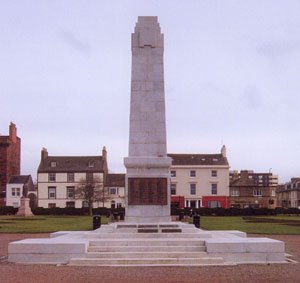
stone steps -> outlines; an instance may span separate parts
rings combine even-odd
[[[155,265],[162,266],[182,266],[186,265],[189,266],[194,265],[192,266],[199,265],[199,266],[206,265],[220,265],[224,264],[223,258],[219,257],[213,258],[206,257],[208,258],[202,257],[204,258],[72,258],[69,263],[69,265],[78,266],[138,266],[157,266]]]
[[[88,252],[86,256],[88,257],[86,258],[105,258],[109,259],[114,258],[134,258],[138,259],[151,258],[183,258],[203,258],[207,257],[207,253],[205,252],[188,252],[184,251],[179,253],[176,249],[176,251],[169,252],[171,251],[163,252],[164,251],[158,252],[151,252],[145,251],[137,252],[133,251],[127,252]]]
[[[134,239],[108,239],[96,240],[92,240],[89,242],[89,246],[102,246],[100,247],[107,246],[131,246],[129,247],[136,246],[204,246],[204,240],[194,239],[189,239],[185,241],[184,240],[179,238],[165,239],[160,239],[162,238],[156,239],[136,239],[132,238]]]
[[[134,236],[130,233],[114,234],[123,237],[115,237],[95,239],[90,240],[89,244],[88,251],[85,257],[71,259],[69,265],[100,266],[182,266],[219,265],[224,264],[223,257],[211,257],[206,253],[205,240],[191,237],[187,234],[176,233],[176,236],[172,233],[147,233],[145,234],[135,233]]]
[[[128,239],[132,238],[136,239],[151,238],[159,239],[160,238],[185,238],[183,239],[192,238],[198,239],[201,238],[211,238],[211,233],[93,233],[85,236],[86,238],[93,239],[102,239],[106,238],[113,239],[124,239],[124,238]]]
[[[88,252],[145,252],[172,252],[176,251],[177,252],[202,252],[206,251],[206,247],[204,246],[152,246],[148,245],[150,246],[91,246],[88,248]]]

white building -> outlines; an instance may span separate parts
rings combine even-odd
[[[79,199],[75,194],[76,189],[83,180],[93,179],[97,184],[97,188],[103,195],[102,199],[93,203],[93,208],[102,207],[119,207],[124,206],[124,174],[108,174],[107,157],[106,147],[103,147],[102,156],[49,156],[47,150],[43,149],[41,152],[41,161],[37,172],[38,180],[38,206],[46,208],[62,207],[60,208],[69,207],[81,208],[89,206],[85,199]]]
[[[219,154],[168,154],[168,156],[172,158],[171,173],[171,198],[173,204],[178,204],[180,208],[187,207],[195,208],[204,207],[229,207],[229,166],[226,154],[226,149],[224,145]]]
[[[30,206],[32,207],[36,206],[36,195],[37,193],[33,183],[31,175],[18,175],[14,176],[11,176],[8,183],[6,187],[6,206],[12,206],[17,208],[20,207],[20,198],[23,196],[30,198]]]
[[[102,156],[49,156],[47,151],[44,147],[41,152],[41,161],[37,172],[38,192],[38,206],[46,208],[61,207],[61,208],[68,207],[74,207],[79,208],[87,206],[85,200],[79,199],[75,199],[75,189],[82,180],[91,178],[96,179],[99,184],[100,189],[103,188],[104,174],[107,170],[106,151],[104,147],[102,151]],[[102,206],[102,203],[94,203],[93,207],[97,207]]]

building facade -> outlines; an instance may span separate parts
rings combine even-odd
[[[104,189],[104,175],[107,171],[106,149],[104,147],[102,151],[102,156],[49,156],[47,151],[44,147],[41,152],[41,162],[40,162],[37,174],[38,190],[38,206],[47,208],[60,207],[74,207],[79,208],[88,206],[84,199],[77,199],[75,196],[75,189],[85,180],[94,179],[100,191]],[[94,207],[98,207],[103,206],[102,202],[94,203]]]
[[[227,208],[229,205],[229,164],[226,155],[226,148],[223,146],[220,154],[168,154],[168,156],[172,158],[171,172],[171,184],[170,188],[171,192],[171,203],[181,208],[186,207],[194,208],[207,207],[222,207]]]
[[[18,175],[14,176],[11,176],[6,188],[6,204],[7,206],[20,207],[20,200],[22,196],[29,198],[30,200],[29,204],[31,208],[33,208],[37,206],[37,192],[36,188],[33,183],[31,175]]]
[[[285,184],[278,185],[277,190],[277,205],[278,207],[291,208],[299,208],[300,210],[300,178],[292,178],[290,182],[288,182]]]
[[[278,183],[278,176],[271,173],[256,173],[252,171],[244,170],[239,172],[235,171],[230,172],[230,201],[231,207],[246,208],[250,207],[259,208],[263,207],[270,208],[275,208],[277,200],[276,197],[276,190]]]
[[[0,206],[5,205],[6,201],[6,186],[10,179],[14,175],[20,175],[21,149],[21,139],[17,135],[17,129],[15,123],[10,123],[9,130],[9,136],[1,135],[0,138]]]
[[[87,180],[93,180],[97,194],[97,201],[93,202],[93,208],[102,207],[124,207],[125,174],[108,174],[107,154],[106,147],[103,147],[102,156],[49,156],[46,149],[42,149],[41,154],[41,161],[37,172],[38,180],[38,206],[46,208],[63,207],[73,207],[77,208],[88,207],[88,203],[86,199],[78,197],[78,188],[86,183]]]
[[[125,174],[116,174],[108,173],[105,178],[105,188],[108,192],[109,197],[106,203],[105,204],[106,207],[116,208],[125,207]]]

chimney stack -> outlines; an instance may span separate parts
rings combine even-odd
[[[46,148],[42,148],[41,155],[41,160],[43,163],[48,156],[48,152]]]
[[[17,130],[16,125],[12,122],[11,121],[9,128],[9,134],[10,138],[13,143],[16,143],[17,139]]]
[[[103,169],[106,174],[108,173],[107,157],[107,151],[105,146],[103,146],[102,153],[103,165]]]

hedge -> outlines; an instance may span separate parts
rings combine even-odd
[[[75,208],[69,207],[61,208],[57,207],[53,208],[48,208],[38,207],[31,210],[34,215],[88,215],[89,213],[89,209],[87,208]],[[125,213],[125,209],[123,208],[116,208],[112,209],[112,208],[101,207],[99,208],[94,208],[93,211],[93,215],[101,215],[110,216],[111,213],[116,213],[114,212],[121,213]]]
[[[203,216],[256,216],[260,215],[295,214],[300,215],[300,209],[296,208],[286,208],[278,207],[274,209],[262,208],[253,208],[226,208],[201,208],[193,209],[193,213],[196,213]],[[88,208],[58,208],[60,207],[52,208],[46,208],[39,207],[32,209],[33,215],[89,215]],[[93,208],[93,215],[102,215],[109,216],[113,213],[121,213],[125,214],[125,208],[111,208],[102,207],[98,208]],[[11,206],[2,206],[0,209],[0,215],[15,215],[19,209]],[[191,208],[187,208],[181,209],[177,207],[171,206],[171,215],[181,215],[179,214],[190,215],[191,213]]]
[[[12,206],[3,206],[1,207],[0,208],[0,215],[15,215],[17,213],[18,209],[19,208],[15,208]]]
[[[198,208],[192,209],[192,212],[202,216],[251,216],[266,215],[289,214],[300,214],[300,209],[294,208],[277,208],[273,209],[263,208],[253,208],[248,208]],[[175,207],[171,207],[171,214],[174,215],[178,215],[182,214],[185,215],[190,215],[191,213],[191,208],[187,208],[181,209]]]

